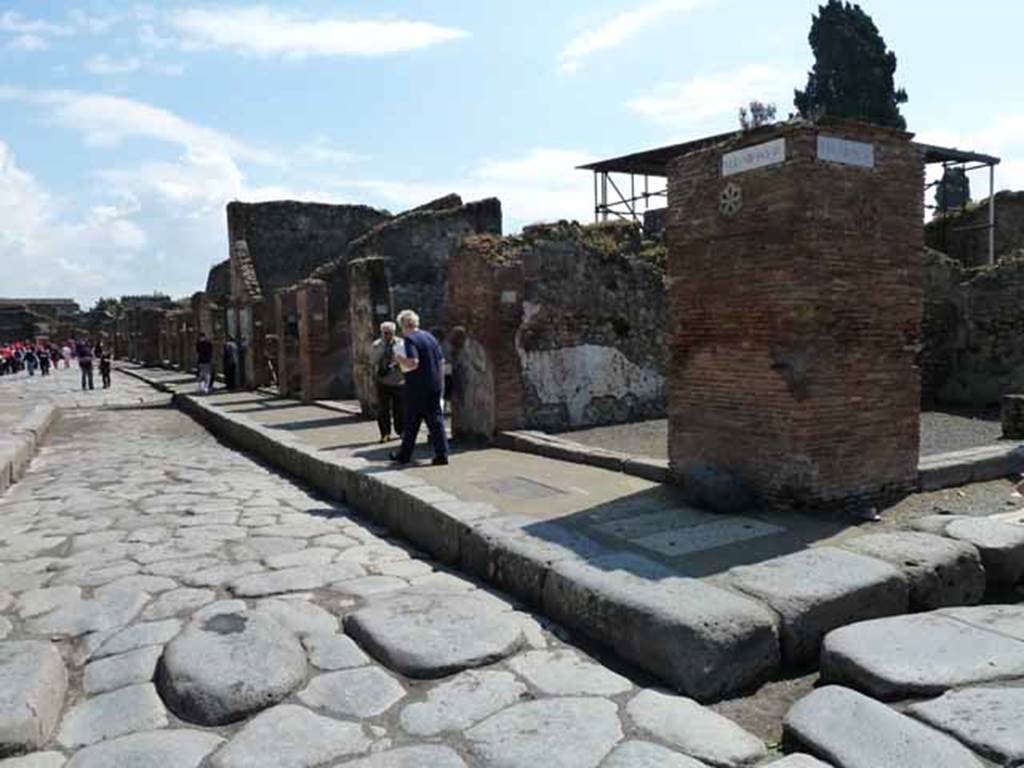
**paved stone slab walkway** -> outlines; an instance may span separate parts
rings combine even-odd
[[[502,596],[445,570],[369,525],[220,443],[144,385],[116,375],[118,409],[98,408],[59,387],[38,394],[73,401],[22,481],[0,498],[0,617],[7,628],[0,646],[0,760],[1,768],[147,766],[178,768],[343,766],[645,766],[753,765],[770,759],[769,747],[733,722],[683,697],[647,687],[558,638],[566,634]],[[471,619],[473,632],[454,632],[457,622]]]

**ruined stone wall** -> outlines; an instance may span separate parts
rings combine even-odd
[[[819,131],[873,147],[871,168],[819,158],[817,127],[801,122],[744,135],[730,143],[687,155],[669,165],[669,315],[671,322],[669,393],[669,453],[671,470],[700,502],[725,507],[737,506],[755,497],[773,507],[820,509],[836,507],[862,509],[909,492],[917,483],[920,374],[915,362],[921,330],[922,298],[921,273],[923,163],[906,135],[855,124],[837,124]],[[723,155],[755,144],[760,146],[746,170],[723,176]],[[782,161],[764,143],[782,139]]]
[[[297,288],[280,289],[275,293],[276,311],[276,325],[279,330],[278,347],[278,384],[280,393],[285,396],[296,396],[301,395],[302,376],[299,357],[300,349],[300,332],[297,299]]]
[[[972,205],[968,210],[937,217],[926,225],[925,236],[927,245],[946,254],[966,267],[982,266],[988,263],[988,230],[978,227],[989,223],[988,198]],[[1024,191],[1013,192],[1003,191],[995,195],[995,258],[999,259],[1014,251],[1024,248]]]
[[[387,259],[379,257],[352,260],[349,264],[349,289],[352,377],[355,394],[365,415],[375,415],[378,404],[376,374],[371,357],[371,345],[379,335],[379,327],[382,322],[393,319],[396,314],[392,305]]]
[[[319,266],[344,254],[350,242],[391,217],[387,212],[360,205],[332,205],[291,201],[276,201],[261,203],[229,202],[227,209],[229,243],[245,240],[262,290],[269,296],[274,289],[286,287],[308,277]]]
[[[165,310],[143,306],[135,309],[136,317],[136,338],[135,359],[145,365],[159,365],[162,361],[162,349],[163,327]]]
[[[1002,395],[1024,391],[1024,250],[1010,255],[995,265],[977,269],[964,269],[955,261],[933,251],[926,253],[924,268],[925,301],[924,324],[925,333],[922,354],[922,398],[930,406],[955,405],[982,406],[998,403]]]
[[[660,245],[642,240],[639,227],[628,224],[585,226],[565,222],[527,227],[520,237],[469,239],[449,269],[449,328],[465,325],[470,342],[481,346],[487,362],[475,361],[476,370],[485,367],[494,377],[494,423],[498,430],[521,426],[554,431],[663,416],[665,412],[665,371],[666,363],[664,250]]]

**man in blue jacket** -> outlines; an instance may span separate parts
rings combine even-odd
[[[434,453],[433,465],[448,465],[448,447],[442,411],[444,372],[444,356],[440,345],[432,334],[419,329],[419,317],[413,310],[404,310],[396,317],[403,336],[404,349],[396,348],[396,358],[405,376],[405,406],[402,443],[398,452],[391,454],[391,459],[400,464],[410,463],[421,423],[426,420]]]

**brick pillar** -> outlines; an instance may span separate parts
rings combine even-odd
[[[350,339],[354,390],[364,415],[371,416],[376,414],[378,403],[375,371],[371,359],[371,345],[379,335],[379,327],[381,323],[394,318],[394,309],[391,297],[388,259],[380,257],[369,257],[351,261],[348,266],[349,282]]]
[[[496,236],[467,236],[448,264],[446,322],[449,332],[456,327],[465,328],[466,337],[454,354],[453,375],[455,382],[452,419],[453,435],[460,436],[491,438],[497,431],[521,428],[524,421],[524,397],[521,365],[515,342],[515,335],[522,322],[525,281],[522,262],[501,251],[502,240]]]
[[[329,397],[331,380],[333,375],[326,357],[330,342],[327,315],[327,302],[326,285],[322,280],[308,279],[299,284],[295,293],[296,306],[298,314],[298,346],[301,396],[304,402],[308,402]]]
[[[296,298],[297,291],[293,288],[278,290],[276,298],[278,304],[277,313],[280,318],[280,335],[278,349],[278,366],[279,388],[282,395],[293,397],[301,396],[302,374],[300,364],[300,321]]]
[[[727,508],[754,498],[780,508],[864,508],[901,496],[915,488],[918,456],[920,374],[915,362],[922,312],[921,272],[923,160],[906,133],[848,123],[814,126],[802,122],[744,135],[733,142],[676,159],[669,170],[669,277],[671,338],[669,454],[672,470],[698,500]]]

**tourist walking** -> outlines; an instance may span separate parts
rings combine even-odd
[[[36,353],[32,346],[28,346],[23,355],[23,362],[30,377],[34,377],[38,361]]]
[[[98,344],[95,351],[95,355],[99,360],[99,364],[102,386],[103,389],[109,389],[111,385],[111,363],[110,354],[104,350],[101,344]]]
[[[413,310],[403,310],[397,317],[404,343],[396,349],[396,357],[405,379],[402,447],[390,456],[393,461],[401,464],[410,463],[422,421],[426,422],[434,452],[433,465],[448,465],[448,446],[441,406],[443,394],[443,376],[444,360],[441,348],[435,337],[429,333],[419,329],[419,317]]]
[[[392,424],[396,436],[401,436],[403,432],[402,410],[403,406],[404,378],[396,356],[396,347],[402,342],[396,338],[396,325],[392,322],[383,322],[380,326],[380,337],[373,342],[371,349],[371,362],[375,377],[378,400],[378,412],[377,417],[381,443],[391,440]]]
[[[87,389],[94,390],[93,361],[93,356],[91,347],[87,341],[79,341],[76,345],[76,355],[81,375],[81,386],[83,391]]]
[[[45,377],[49,375],[51,366],[50,359],[50,350],[44,345],[39,347],[37,355],[39,366],[41,376]]]
[[[197,372],[199,383],[199,392],[206,395],[212,391],[213,373],[213,357],[214,351],[212,342],[206,337],[205,333],[200,333],[196,346]]]
[[[64,362],[64,369],[70,369],[71,365],[72,349],[69,343],[65,342],[61,349],[61,355]]]
[[[233,337],[229,336],[224,346],[223,353],[223,366],[226,389],[233,390],[236,388],[239,357],[238,352],[238,347]]]

